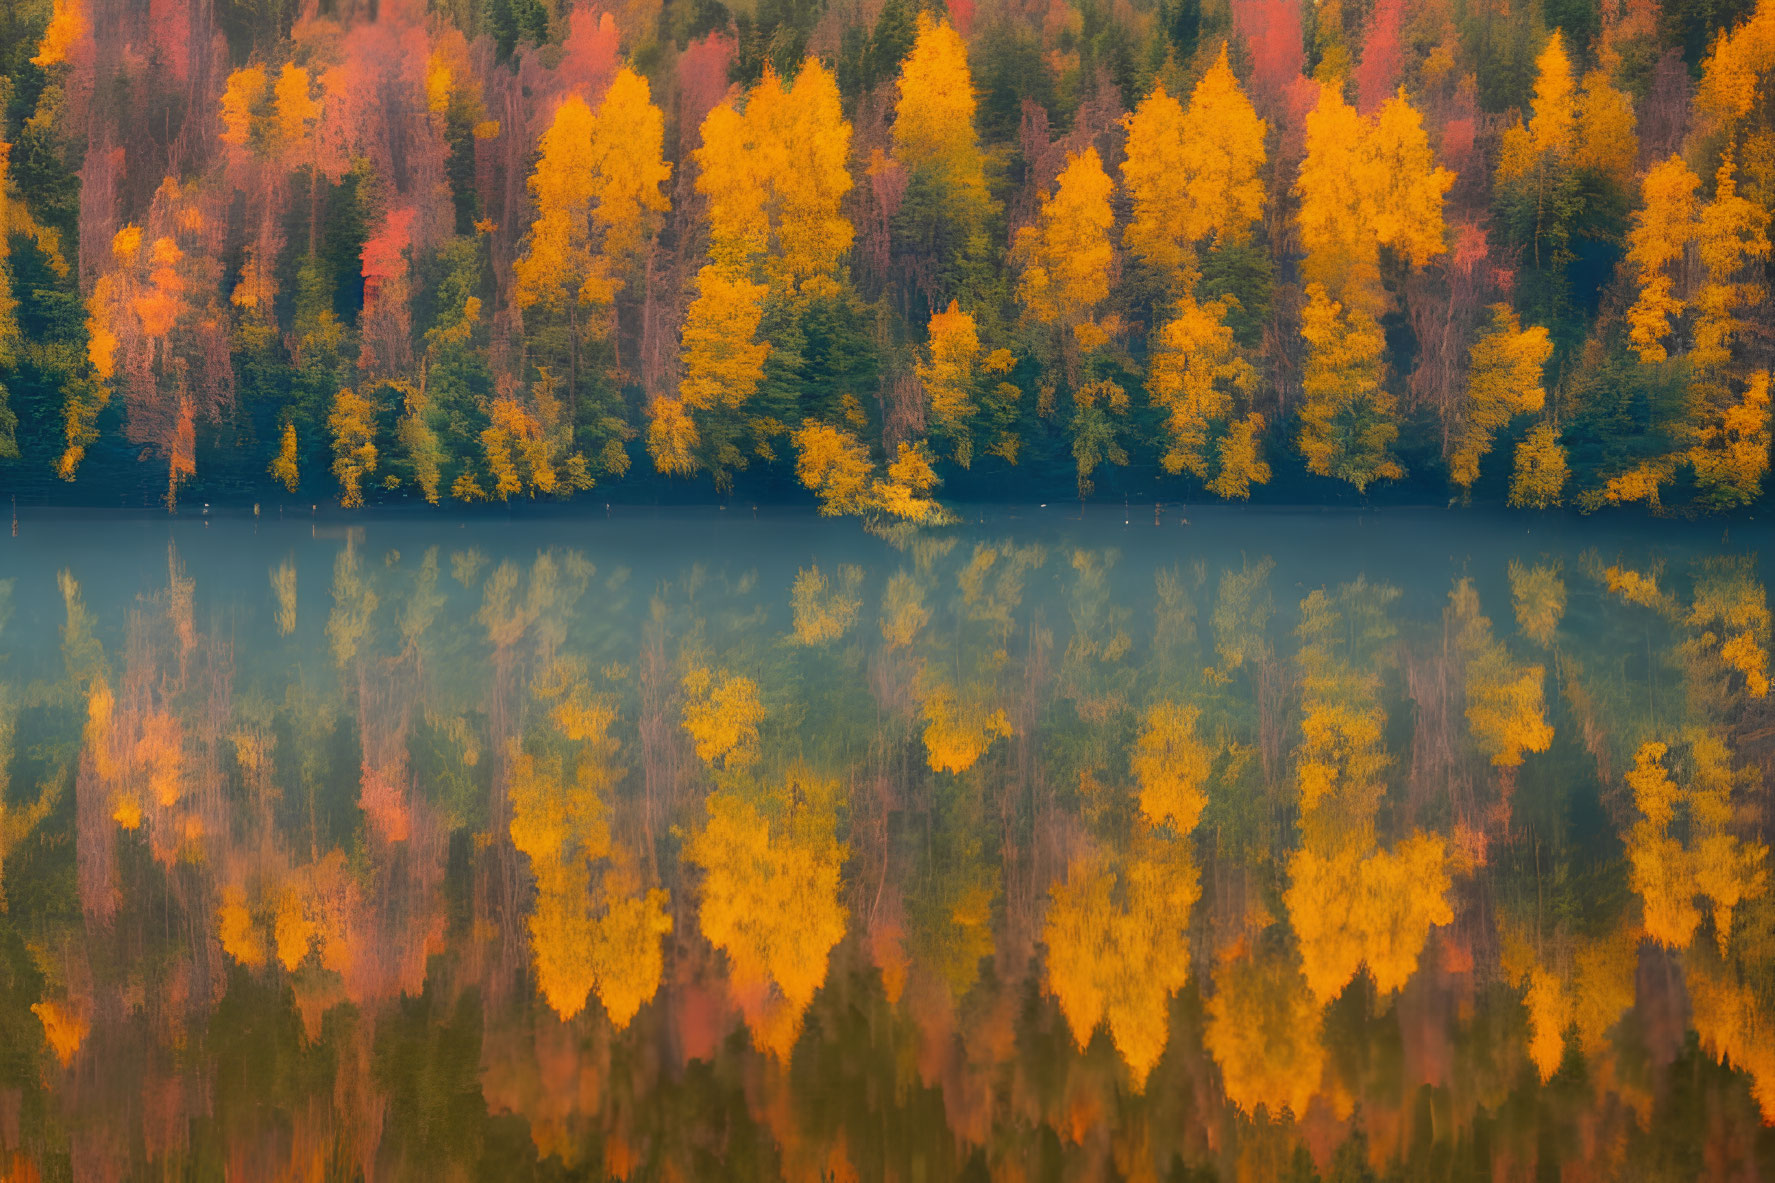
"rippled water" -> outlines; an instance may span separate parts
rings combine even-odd
[[[1451,1179],[1749,1178],[1775,1170],[1775,906],[1769,890],[1770,612],[1757,539],[1561,519],[1535,526],[1445,514],[1278,514],[1140,509],[978,511],[969,526],[879,538],[848,524],[737,511],[538,521],[115,520],[28,516],[0,546],[0,855],[0,1146],[12,1178],[1228,1179],[1393,1177]]]

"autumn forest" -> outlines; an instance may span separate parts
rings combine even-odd
[[[1688,516],[1750,506],[1768,474],[1775,307],[1767,295],[1775,185],[1775,0],[994,0],[431,0],[14,0],[0,16],[0,481],[29,503],[493,503],[535,498],[778,499],[879,523],[944,521],[947,502],[1008,496],[1322,502],[1380,497],[1532,508],[1637,505]]]

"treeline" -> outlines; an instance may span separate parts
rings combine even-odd
[[[940,521],[942,495],[1091,493],[1097,483],[1142,496],[1330,500],[1391,485],[1485,503],[1731,510],[1758,499],[1769,467],[1770,223],[1775,197],[1775,4],[1587,0],[1466,6],[1438,0],[1077,0],[1076,4],[651,0],[590,4],[556,0],[19,1],[0,20],[0,223],[0,473],[6,484],[55,498],[55,477],[133,495],[334,498],[482,502],[629,486],[816,496],[822,510],[883,520]]]

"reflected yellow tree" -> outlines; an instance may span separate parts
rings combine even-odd
[[[1754,766],[1733,767],[1733,756],[1722,740],[1712,733],[1696,730],[1686,735],[1682,764],[1689,783],[1680,786],[1670,773],[1676,760],[1667,744],[1653,741],[1641,746],[1625,779],[1639,814],[1627,836],[1630,884],[1642,900],[1646,935],[1669,948],[1687,949],[1703,918],[1697,900],[1707,900],[1717,943],[1723,953],[1731,938],[1734,910],[1742,901],[1760,897],[1768,886],[1767,846],[1741,838],[1735,831],[1736,802],[1761,781]]]
[[[1553,730],[1546,720],[1544,693],[1545,670],[1541,665],[1514,662],[1504,644],[1493,636],[1490,619],[1481,614],[1478,595],[1470,579],[1462,579],[1450,595],[1450,608],[1458,629],[1458,645],[1465,660],[1466,718],[1476,743],[1494,766],[1513,769],[1522,763],[1525,752],[1542,753],[1552,744]]]
[[[1390,851],[1380,848],[1374,826],[1392,760],[1385,747],[1386,712],[1381,700],[1382,667],[1397,631],[1387,612],[1399,590],[1358,581],[1330,593],[1316,589],[1301,604],[1299,665],[1302,688],[1301,740],[1295,752],[1302,843],[1288,859],[1288,884],[1282,897],[1299,944],[1304,978],[1314,998],[1323,1004],[1339,995],[1365,965],[1382,995],[1399,991],[1415,971],[1431,928],[1452,921],[1447,843],[1441,836],[1414,832]]]
[[[1527,565],[1513,558],[1509,563],[1508,570],[1515,615],[1519,629],[1525,637],[1542,646],[1550,646],[1564,615],[1566,604],[1566,587],[1559,566],[1550,564]]]
[[[1186,838],[1166,838],[1147,832],[1134,839],[1131,850],[1114,854],[1098,851],[1071,859],[1065,880],[1053,887],[1044,929],[1048,984],[1081,1050],[1103,1024],[1130,1071],[1135,1089],[1141,1091],[1169,1041],[1170,997],[1187,983],[1190,971],[1188,919],[1200,895],[1200,880]]]
[[[826,977],[830,952],[844,936],[848,913],[840,898],[841,870],[847,851],[837,838],[837,814],[841,804],[839,782],[819,776],[806,766],[795,766],[776,781],[730,784],[707,797],[705,824],[685,849],[686,860],[703,871],[698,917],[704,936],[726,956],[732,991],[759,1048],[786,1061],[799,1034],[803,1016]]]
[[[1240,943],[1221,951],[1213,975],[1213,992],[1206,1004],[1205,1048],[1220,1068],[1225,1096],[1248,1117],[1264,1111],[1273,1122],[1288,1114],[1300,1120],[1321,1088],[1326,1062],[1321,1011],[1297,965],[1284,951],[1267,946],[1254,952]]]
[[[658,989],[663,971],[662,939],[672,928],[663,889],[645,890],[634,857],[611,841],[606,802],[621,775],[618,744],[611,732],[618,716],[613,702],[592,692],[580,667],[560,658],[539,674],[531,690],[546,711],[556,734],[543,733],[513,759],[509,792],[512,808],[510,831],[514,846],[529,857],[538,893],[528,924],[539,992],[562,1019],[573,1018],[594,991],[614,1025],[622,1030]]]

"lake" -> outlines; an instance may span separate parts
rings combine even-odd
[[[901,533],[744,507],[555,518],[111,517],[29,512],[0,543],[0,1146],[9,1179],[459,1179],[1747,1179],[1775,1172],[1775,901],[1770,890],[1771,628],[1763,528],[1406,511],[1316,512],[1067,506],[973,509],[957,527]]]

